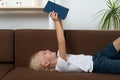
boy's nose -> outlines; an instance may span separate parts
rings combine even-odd
[[[50,51],[51,50],[47,50],[45,51],[49,53]]]

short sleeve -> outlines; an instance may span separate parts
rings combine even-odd
[[[84,71],[80,69],[82,68],[80,68],[74,64],[74,62],[70,60],[76,59],[74,55],[68,54],[67,54],[66,58],[67,60],[66,61],[59,56],[59,52],[58,50],[57,57],[58,55],[57,63],[55,69],[56,70],[60,72],[82,72]]]
[[[57,57],[58,55],[57,63],[55,69],[56,70],[62,72],[67,72],[68,70],[68,68],[70,64],[69,62],[62,59],[59,55],[59,51],[58,50]]]
[[[67,69],[70,64],[68,64],[70,63],[64,60],[60,57],[58,57],[57,63],[55,69],[56,70],[62,72],[67,72]]]

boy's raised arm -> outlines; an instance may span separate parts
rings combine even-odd
[[[58,17],[58,13],[52,12],[50,12],[50,16],[53,20],[55,25],[57,37],[58,44],[59,52],[60,57],[66,61],[66,46],[64,34],[62,23],[60,19]]]

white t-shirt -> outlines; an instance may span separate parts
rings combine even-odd
[[[92,56],[88,55],[78,54],[80,55],[67,54],[66,57],[67,61],[63,60],[59,55],[59,50],[57,54],[58,58],[57,63],[55,69],[56,70],[62,72],[92,72],[93,68],[93,63]]]

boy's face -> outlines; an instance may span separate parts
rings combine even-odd
[[[49,50],[43,50],[38,53],[39,55],[40,57],[41,55],[43,62],[43,66],[47,60],[48,61],[50,62],[53,61],[58,57],[56,57],[56,53]]]

